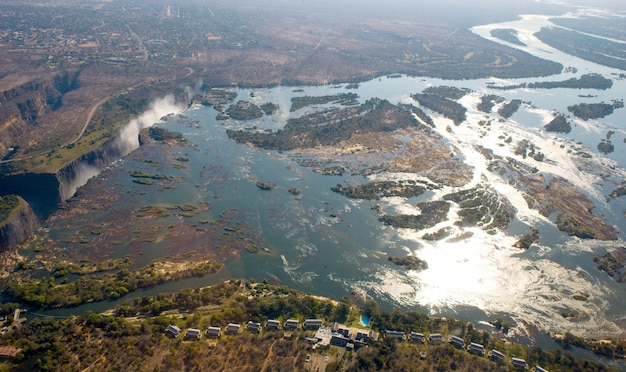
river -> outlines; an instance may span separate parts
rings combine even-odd
[[[572,57],[539,43],[531,34],[550,21],[546,16],[530,15],[513,22],[474,27],[475,33],[490,39],[489,30],[496,28],[515,28],[528,44],[525,51],[578,69],[547,78],[502,80],[493,78],[461,81],[408,77],[382,77],[361,84],[356,90],[345,86],[281,87],[266,89],[237,89],[238,98],[258,103],[271,102],[280,104],[280,112],[254,121],[217,121],[215,109],[197,105],[156,124],[181,133],[195,145],[178,149],[189,160],[184,168],[167,166],[162,172],[185,180],[174,189],[146,192],[128,177],[128,170],[152,171],[145,158],[163,156],[140,149],[97,176],[109,184],[119,186],[136,205],[209,203],[211,210],[193,217],[191,221],[211,220],[224,211],[236,209],[262,239],[261,245],[271,253],[247,254],[227,262],[221,273],[170,283],[137,293],[146,295],[208,285],[227,278],[267,279],[315,294],[338,299],[348,295],[360,295],[389,308],[419,309],[435,316],[452,316],[480,323],[502,315],[518,322],[517,334],[548,345],[544,331],[572,331],[579,334],[616,336],[624,334],[626,311],[625,287],[597,269],[591,257],[624,244],[626,197],[607,201],[606,196],[626,177],[625,108],[603,119],[586,121],[576,119],[571,134],[546,133],[543,128],[556,111],[567,114],[567,106],[582,102],[606,102],[626,96],[626,80],[614,78],[620,72]],[[374,204],[389,213],[415,211],[415,201],[396,198],[374,201],[355,201],[330,191],[330,187],[347,180],[365,182],[365,176],[324,176],[298,164],[289,153],[262,151],[230,141],[225,130],[252,127],[275,130],[282,128],[289,117],[303,112],[289,113],[291,97],[299,95],[315,96],[348,92],[358,93],[361,103],[375,96],[396,103],[415,103],[409,95],[440,84],[472,89],[460,102],[468,108],[468,121],[450,131],[450,121],[432,112],[437,131],[463,160],[474,168],[476,182],[483,179],[509,198],[519,213],[509,229],[492,235],[479,228],[459,228],[453,219],[437,227],[448,226],[465,239],[434,242],[420,239],[424,232],[394,229],[380,224]],[[502,133],[533,140],[554,162],[537,165],[545,175],[565,177],[595,202],[597,211],[619,229],[619,242],[581,241],[557,230],[553,222],[527,207],[520,193],[495,174],[488,172],[486,161],[474,148],[477,144],[502,153],[506,150],[495,145]],[[490,83],[507,84],[564,80],[594,71],[613,78],[613,88],[606,90],[542,89],[492,90]],[[486,136],[476,129],[485,114],[475,109],[483,93],[529,102],[509,119],[497,123]],[[413,254],[428,262],[428,269],[421,272],[407,271],[388,262],[387,255],[400,256]],[[117,301],[84,305],[76,308],[45,312],[50,315],[66,315],[105,310],[127,300],[130,295]],[[566,149],[578,146],[592,154],[593,172],[581,172]],[[526,251],[511,247],[514,242],[531,226],[540,229],[541,240]],[[158,244],[148,244],[134,265],[138,267],[163,256],[166,249]],[[615,151],[605,156],[595,148],[611,129]],[[256,188],[255,179],[276,184],[270,193]],[[61,228],[50,232],[51,237],[62,242],[69,232]],[[565,318],[559,314],[566,309],[584,314],[578,318]],[[442,197],[433,191],[420,197],[420,201]],[[293,186],[303,191],[297,198],[286,191]],[[583,293],[589,298],[584,303],[571,297]],[[120,258],[129,253],[122,245],[116,253]],[[207,168],[215,174],[206,178]],[[495,111],[488,116],[499,119]]]

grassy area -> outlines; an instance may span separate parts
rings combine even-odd
[[[5,196],[0,196],[0,227],[4,226],[10,219],[12,215],[21,204],[22,206],[22,200],[19,196],[15,195],[7,195]]]

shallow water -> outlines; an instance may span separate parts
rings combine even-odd
[[[543,126],[551,119],[553,109],[566,114],[568,104],[608,101],[626,96],[626,80],[614,80],[614,87],[606,91],[558,89],[542,90],[494,91],[487,85],[495,79],[460,81],[410,77],[382,78],[362,83],[357,90],[326,86],[304,87],[297,93],[288,87],[265,89],[237,90],[238,98],[258,103],[273,102],[280,104],[281,112],[255,121],[215,121],[216,112],[211,108],[194,106],[158,125],[184,134],[195,146],[176,149],[189,160],[183,170],[160,162],[160,172],[185,179],[173,189],[158,191],[131,183],[128,170],[154,171],[142,160],[147,156],[162,160],[163,154],[150,154],[141,149],[100,175],[111,185],[120,185],[126,201],[137,205],[209,203],[212,208],[190,219],[193,224],[201,220],[214,220],[221,212],[235,209],[241,212],[240,219],[250,225],[260,240],[256,245],[269,248],[269,253],[245,253],[239,258],[228,261],[224,270],[217,274],[167,284],[139,293],[144,295],[212,284],[225,278],[251,278],[282,283],[304,291],[337,299],[350,295],[361,295],[387,308],[398,307],[424,310],[434,315],[453,316],[477,322],[491,319],[504,314],[520,322],[515,333],[532,336],[535,327],[543,331],[568,331],[589,335],[617,335],[623,333],[626,308],[625,288],[594,267],[591,253],[603,253],[615,246],[624,246],[626,197],[606,202],[606,196],[615,188],[613,183],[626,179],[625,130],[620,124],[626,122],[626,109],[619,109],[607,118],[585,122],[577,120],[573,131],[566,135],[543,132]],[[282,128],[289,116],[290,97],[297,95],[322,95],[355,91],[363,102],[372,97],[386,98],[393,103],[414,103],[409,95],[438,84],[470,88],[474,91],[460,101],[468,108],[468,121],[457,127],[435,114],[436,130],[475,171],[474,183],[484,179],[495,189],[508,197],[519,213],[509,229],[492,236],[479,228],[460,228],[454,225],[454,217],[427,232],[447,226],[454,228],[456,235],[473,233],[462,240],[433,242],[421,240],[424,231],[399,230],[383,226],[372,206],[378,204],[387,212],[415,212],[415,200],[392,198],[376,201],[355,201],[331,192],[330,187],[348,180],[366,182],[363,176],[322,176],[298,164],[290,154],[259,150],[232,142],[226,135],[226,128],[256,127],[276,130]],[[621,231],[619,242],[581,241],[558,231],[552,222],[526,206],[521,194],[498,176],[487,171],[484,157],[473,146],[480,144],[503,156],[513,156],[510,148],[496,146],[502,134],[528,139],[537,144],[553,163],[534,164],[548,177],[562,176],[581,189],[596,203],[596,209]],[[475,109],[481,94],[493,94],[532,103],[524,106],[510,119],[499,123],[497,113],[488,114],[495,122],[487,134],[479,135],[477,123],[486,116]],[[498,83],[515,84],[540,80],[564,80],[588,72],[613,73],[605,68],[576,60],[577,74],[567,73],[542,79],[521,79]],[[421,272],[407,271],[387,261],[387,255],[401,256],[412,253],[428,263],[428,269]],[[577,146],[594,155],[590,161],[598,168],[594,173],[581,173],[567,150]],[[497,27],[534,28],[547,21],[542,17],[527,17],[518,22],[474,28],[480,34]],[[524,251],[511,247],[520,235],[528,232],[530,226],[538,228],[541,236],[539,243]],[[165,245],[150,244],[134,265],[141,266],[166,254]],[[605,157],[597,153],[596,146],[609,130],[617,132],[611,137],[617,151]],[[122,300],[111,303],[92,304],[49,314],[66,314],[109,308]],[[579,319],[564,319],[559,313],[566,308],[585,314]],[[257,180],[276,184],[272,191],[261,190],[254,185]],[[441,192],[430,192],[419,197],[420,201],[442,197]],[[583,293],[590,297],[586,303],[573,299],[573,295]],[[303,193],[296,197],[286,191],[293,185]],[[50,231],[51,237],[62,238],[66,231]],[[123,258],[129,252],[121,246],[116,254]],[[545,50],[545,46],[533,45],[529,52]],[[587,94],[598,95],[592,99],[578,97]],[[613,176],[603,179],[598,176],[608,172]],[[298,116],[311,108],[294,113]]]

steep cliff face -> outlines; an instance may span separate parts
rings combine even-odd
[[[29,238],[38,226],[37,218],[33,211],[25,200],[16,195],[7,195],[0,198],[0,205],[4,205],[6,210],[2,214],[2,220],[0,220],[0,252],[22,243]]]
[[[26,173],[3,177],[0,177],[0,195],[18,195],[28,203],[40,221],[43,221],[58,208],[58,206],[61,201],[59,189],[60,185],[56,174],[47,173],[43,174]]]
[[[37,125],[37,119],[49,112],[56,110],[61,106],[63,94],[78,88],[78,71],[65,71],[42,80],[32,81],[23,84],[0,92],[0,158],[6,156],[14,145],[19,144],[19,138]]]
[[[108,141],[101,147],[80,157],[62,169],[57,174],[57,179],[59,183],[59,199],[66,200],[73,196],[77,188],[84,185],[89,179],[95,176],[115,161],[125,156],[133,149],[126,146],[119,135]]]
[[[99,173],[115,161],[122,158],[139,146],[138,135],[134,133],[130,134],[124,130],[115,137],[108,141],[99,148],[81,156],[60,170],[56,174],[50,173],[23,173],[0,177],[0,195],[16,194],[24,198],[31,207],[40,221],[45,221],[58,207],[60,203],[72,197],[77,189]]]

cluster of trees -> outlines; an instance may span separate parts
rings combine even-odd
[[[446,97],[436,93],[417,93],[410,96],[422,106],[434,111],[438,112],[455,123],[455,125],[459,125],[466,120],[466,108],[460,104]]]
[[[271,115],[278,111],[280,108],[281,107],[277,104],[272,102],[269,102],[262,104],[260,107],[266,115]]]
[[[567,332],[561,337],[556,337],[555,340],[566,348],[573,346],[593,351],[596,354],[605,356],[610,358],[621,359],[626,359],[626,339],[616,340],[601,340],[599,341],[586,339],[581,337],[576,336],[568,332]]]
[[[388,256],[388,260],[392,262],[397,265],[402,266],[408,269],[413,270],[419,271],[424,270],[428,268],[427,262],[420,259],[415,256],[400,257]]]
[[[181,133],[177,132],[173,132],[161,127],[155,126],[151,126],[148,130],[150,138],[151,138],[157,141],[167,141],[171,140],[180,141],[185,141],[184,137]]]
[[[21,204],[19,196],[15,195],[7,195],[5,196],[0,196],[0,225],[1,225],[8,220],[14,210]]]
[[[226,114],[231,118],[237,120],[251,120],[263,117],[263,112],[261,108],[255,104],[250,102],[239,100],[235,105],[231,105],[226,111]]]
[[[522,101],[518,99],[515,99],[501,106],[499,110],[498,109],[498,114],[504,118],[509,118],[518,110],[522,103]]]
[[[217,272],[223,265],[211,262],[190,263],[185,270],[175,271],[162,270],[163,262],[154,262],[138,270],[133,271],[123,268],[116,273],[99,274],[88,277],[81,277],[71,282],[65,279],[60,283],[56,283],[54,276],[38,278],[21,275],[14,275],[6,282],[6,293],[14,300],[39,308],[51,308],[75,306],[89,302],[118,298],[128,293],[141,288],[148,288],[156,285],[189,277],[201,276],[207,273]]]
[[[611,79],[608,79],[601,75],[596,73],[590,73],[581,76],[580,78],[572,78],[562,81],[549,81],[530,83],[523,83],[518,85],[500,86],[496,86],[492,85],[490,88],[502,90],[508,90],[524,88],[539,89],[554,89],[558,88],[581,89],[590,89],[605,90],[611,88],[613,83]]]
[[[484,95],[482,96],[481,97],[481,102],[478,104],[477,109],[481,111],[486,113],[490,113],[495,104],[501,103],[505,100],[504,98],[496,95]]]
[[[328,346],[313,350],[311,344],[302,337],[308,333],[296,331],[289,339],[280,332],[242,333],[236,336],[223,336],[217,340],[183,341],[182,337],[170,339],[163,334],[169,323],[183,328],[205,329],[209,326],[223,326],[232,322],[241,324],[251,320],[321,318],[327,323],[338,322],[344,324],[359,313],[369,317],[371,329],[382,333],[387,329],[408,332],[455,334],[467,343],[474,342],[484,345],[486,349],[497,349],[508,355],[524,358],[532,365],[540,365],[551,370],[567,371],[582,370],[609,371],[604,366],[574,357],[561,351],[551,352],[503,341],[489,332],[478,329],[471,323],[449,318],[433,318],[415,311],[382,311],[374,301],[366,301],[360,309],[352,306],[347,298],[337,303],[314,297],[285,287],[249,281],[229,280],[210,287],[184,290],[171,294],[137,298],[121,305],[112,316],[90,313],[65,319],[35,319],[1,336],[0,344],[21,348],[21,353],[11,363],[12,368],[20,370],[41,370],[58,371],[71,369],[124,370],[230,370],[247,371],[270,370],[305,370],[307,354],[333,352]],[[508,370],[507,366],[444,344],[437,346],[417,344],[392,338],[381,338],[328,364],[327,370],[367,371],[400,370],[424,371],[475,370],[487,371]],[[594,343],[567,335],[564,343],[585,347]],[[616,343],[609,354],[607,347],[594,351],[619,357],[624,345]],[[513,325],[498,318],[494,323],[501,329]],[[420,358],[420,351],[428,351],[425,359]]]
[[[593,260],[596,264],[599,269],[605,272],[610,276],[615,278],[619,282],[626,282],[626,248],[621,247],[615,250],[616,251],[608,252],[603,255],[598,255],[594,256]]]
[[[376,181],[354,186],[344,185],[338,184],[331,188],[332,191],[343,195],[349,198],[371,200],[379,199],[385,197],[399,196],[409,198],[421,195],[426,191],[426,187],[422,184],[420,184],[413,180],[403,180],[399,181]]]
[[[578,32],[573,30],[569,30],[559,27],[544,27],[534,35],[545,43],[555,48],[580,58],[606,66],[616,68],[622,70],[626,70],[626,57],[621,43],[615,42],[604,38],[600,38]]]
[[[421,215],[384,215],[379,218],[379,221],[391,226],[405,228],[410,228],[418,230],[429,228],[445,220],[450,207],[449,203],[445,201],[434,201],[430,202],[422,202],[417,204],[417,206],[421,211]]]
[[[581,119],[585,120],[602,118],[609,115],[613,113],[614,109],[614,105],[605,103],[582,103],[566,107],[573,115]]]
[[[396,130],[418,125],[417,120],[407,111],[384,100],[373,98],[360,106],[315,113],[301,117],[289,119],[284,128],[276,132],[235,130],[227,130],[227,135],[238,142],[243,143],[251,143],[258,147],[266,149],[285,151],[301,148],[310,148],[322,145],[327,146],[334,145],[343,140],[349,139],[354,133],[366,133]]]
[[[339,104],[345,106],[357,105],[359,96],[355,93],[340,93],[335,95],[317,96],[297,96],[291,98],[291,106],[290,111],[294,112],[302,108],[312,105],[318,105],[331,103],[335,104]]]
[[[494,29],[489,32],[492,36],[508,42],[516,45],[523,46],[527,45],[519,40],[517,30],[513,29]]]
[[[532,230],[530,234],[526,234],[521,237],[514,245],[516,247],[524,249],[528,249],[531,245],[539,239],[539,230],[535,228],[530,229]]]
[[[564,115],[557,115],[547,124],[544,127],[547,132],[568,133],[571,131],[571,125],[568,121]]]
[[[435,126],[434,122],[430,116],[423,111],[423,110],[416,106],[411,104],[400,104],[400,107],[407,109],[414,114],[427,125],[433,128],[435,127]],[[421,128],[427,132],[429,132],[428,128],[425,127]]]
[[[465,88],[460,88],[452,86],[432,86],[424,89],[423,93],[430,94],[435,94],[453,100],[458,100],[463,97],[467,94],[471,92],[471,89]]]

